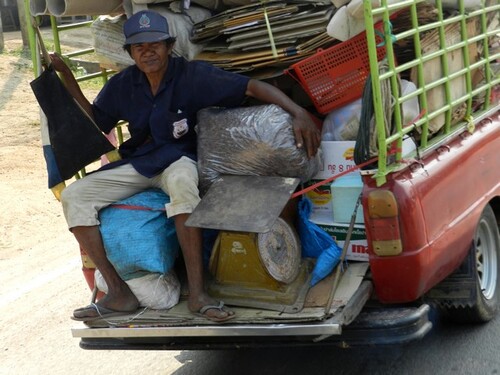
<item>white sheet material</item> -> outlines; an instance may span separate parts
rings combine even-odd
[[[209,10],[193,5],[183,13],[176,13],[170,10],[174,4],[173,2],[169,9],[165,4],[149,6],[149,9],[158,12],[166,18],[168,22],[170,34],[177,38],[173,51],[173,54],[177,56],[181,56],[191,61],[195,56],[201,52],[203,48],[203,44],[195,44],[190,41],[190,35],[194,23],[200,22],[210,17],[211,13]]]
[[[84,1],[78,0],[46,0],[49,13],[55,16],[62,16],[95,15],[118,14],[123,12],[122,0],[88,0]],[[31,0],[32,2],[37,0]]]
[[[214,10],[222,8],[222,0],[184,0],[184,9],[189,9],[191,3],[201,6],[207,9]],[[145,9],[144,6],[165,3],[170,3],[176,0],[131,0],[135,14],[139,9]],[[249,2],[252,0],[242,0],[245,2]]]
[[[101,65],[108,68],[120,70],[135,63],[129,55],[123,48],[123,46],[125,39],[123,32],[123,27],[126,17],[123,15],[114,17],[106,16],[100,16],[92,23],[91,28],[96,56]]]
[[[141,306],[157,310],[162,310],[169,309],[176,305],[179,301],[181,289],[180,283],[174,271],[172,271],[165,275],[155,274],[151,273],[144,276],[126,281],[127,284],[139,301]],[[108,287],[100,271],[96,270],[94,275],[97,288],[105,293],[108,293]]]

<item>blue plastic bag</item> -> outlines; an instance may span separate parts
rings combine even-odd
[[[312,287],[332,272],[339,262],[341,255],[342,250],[332,239],[333,243],[327,249],[322,252],[318,259],[312,274],[311,283]]]
[[[333,239],[323,230],[318,226],[309,220],[312,210],[312,203],[310,199],[304,196],[298,204],[298,215],[299,213],[298,231],[302,246],[302,257],[309,258],[318,258],[321,253],[333,243]]]
[[[309,220],[312,209],[312,203],[309,198],[303,197],[298,205],[299,220],[298,221],[298,231],[302,246],[302,257],[317,258],[317,262],[312,273],[311,286],[313,286],[331,273],[340,260],[342,249],[336,243],[331,236],[314,223]]]
[[[168,196],[161,189],[150,189],[118,202],[103,209],[98,213],[101,223],[100,228],[107,257],[123,280],[128,280],[146,275],[148,273],[155,273],[166,274],[173,266],[178,253],[179,247],[173,219],[167,218],[164,205],[170,201]]]

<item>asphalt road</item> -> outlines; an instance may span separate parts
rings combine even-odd
[[[329,347],[320,347],[285,349],[232,351],[182,352],[176,359],[184,364],[174,374],[178,375],[185,374],[303,374],[366,374],[397,375],[426,374],[447,375],[468,374],[481,375],[500,373],[500,317],[486,324],[478,326],[453,326],[442,322],[436,314],[432,314],[435,325],[434,329],[420,341],[401,346],[360,347],[348,349]]]

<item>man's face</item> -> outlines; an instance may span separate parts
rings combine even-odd
[[[167,46],[164,41],[160,41],[160,42],[132,44],[131,47],[131,56],[140,70],[147,74],[153,73],[157,73],[166,71],[169,56],[173,46],[171,45]]]

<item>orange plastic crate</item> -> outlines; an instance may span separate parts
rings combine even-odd
[[[362,32],[347,41],[337,44],[325,50],[320,50],[314,55],[304,59],[290,66],[287,73],[296,78],[312,100],[314,105],[319,113],[326,114],[336,108],[340,107],[361,97],[365,83],[370,71],[366,37],[366,33]],[[377,50],[377,55],[379,62],[385,55],[385,46],[380,46]],[[381,43],[383,38],[377,35],[376,40],[377,44]],[[380,30],[381,23],[375,27]]]

